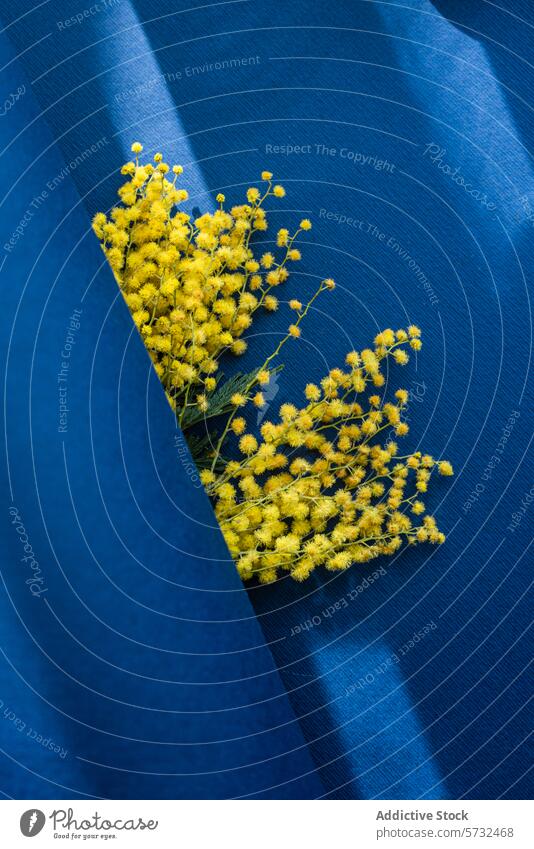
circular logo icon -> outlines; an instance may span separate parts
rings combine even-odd
[[[44,813],[38,809],[30,809],[23,813],[20,819],[20,829],[23,835],[27,837],[32,837],[36,835],[41,831],[45,824],[46,818]]]

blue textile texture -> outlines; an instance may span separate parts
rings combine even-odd
[[[523,0],[501,4],[452,0],[303,0],[283,5],[272,0],[193,3],[171,0],[0,2],[3,106],[1,112],[1,249],[5,433],[2,441],[3,549],[0,625],[0,792],[13,798],[528,798],[532,795],[531,538],[534,493],[530,457],[532,397],[529,369],[532,346],[531,299],[534,214],[532,4]],[[235,203],[267,167],[287,189],[287,197],[272,204],[271,228],[260,241],[268,248],[274,230],[309,216],[314,225],[283,297],[307,297],[323,276],[335,277],[337,288],[316,304],[301,339],[287,347],[270,404],[299,399],[306,383],[342,363],[347,349],[366,347],[380,328],[417,323],[423,330],[423,351],[390,380],[410,390],[408,447],[451,459],[457,475],[437,483],[427,501],[448,539],[442,547],[421,547],[338,574],[319,573],[300,586],[286,578],[271,586],[242,589],[180,433],[90,228],[90,216],[114,204],[121,166],[134,139],[184,165],[191,209],[209,209],[218,190]],[[239,369],[256,364],[287,326],[287,309],[258,322]]]

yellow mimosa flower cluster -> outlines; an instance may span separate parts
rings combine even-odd
[[[299,408],[287,402],[280,407],[278,422],[265,421],[261,427],[261,440],[246,432],[245,419],[234,419],[232,430],[239,438],[238,446],[243,459],[229,462],[221,475],[205,469],[201,474],[205,487],[215,501],[215,512],[243,580],[257,576],[261,582],[272,582],[283,572],[302,582],[318,565],[335,572],[397,551],[404,541],[413,544],[420,542],[442,543],[445,538],[421,501],[434,471],[446,476],[454,473],[451,464],[418,452],[401,456],[396,440],[377,439],[387,431],[400,437],[408,433],[408,425],[401,419],[408,400],[408,391],[399,388],[392,401],[385,401],[374,389],[385,386],[383,367],[388,357],[403,366],[409,359],[407,349],[421,349],[420,330],[413,325],[407,330],[385,330],[376,337],[373,348],[347,354],[345,369],[333,368],[318,385],[308,384],[305,389],[306,405]]]
[[[224,209],[225,195],[217,194],[218,210],[194,218],[179,209],[189,194],[176,183],[183,170],[178,164],[170,168],[158,152],[153,163],[140,164],[138,156],[144,148],[137,142],[131,146],[136,159],[122,166],[122,172],[128,179],[118,192],[122,204],[113,208],[108,216],[100,212],[93,218],[93,226],[166,391],[168,399],[181,422],[187,408],[194,407],[206,412],[216,387],[220,358],[224,353],[241,354],[248,348],[243,335],[251,326],[255,313],[261,308],[272,311],[279,307],[275,291],[289,276],[288,264],[300,260],[300,253],[293,244],[297,236],[311,226],[306,219],[293,235],[283,228],[277,233],[277,246],[283,249],[279,260],[269,251],[256,259],[250,244],[251,235],[268,229],[264,203],[269,196],[283,197],[284,187],[273,185],[271,172],[263,172],[264,189],[250,187],[246,194],[247,203]],[[288,333],[297,336],[300,332],[296,322]]]
[[[270,250],[257,257],[252,248],[252,234],[268,229],[264,202],[269,197],[284,198],[284,187],[272,183],[272,172],[263,171],[264,189],[248,188],[245,203],[225,209],[225,195],[217,194],[218,209],[194,218],[179,209],[189,195],[176,184],[183,170],[178,164],[170,168],[158,152],[150,163],[140,164],[141,143],[131,145],[135,159],[121,167],[127,180],[119,190],[120,203],[107,215],[98,212],[92,224],[183,430],[215,417],[224,423],[221,435],[208,432],[203,441],[192,431],[202,450],[194,456],[229,549],[242,578],[271,582],[285,572],[302,582],[318,565],[335,572],[395,552],[405,543],[440,543],[445,539],[423,502],[432,474],[453,475],[451,463],[419,452],[400,456],[396,439],[409,433],[403,415],[410,395],[400,388],[391,401],[383,398],[384,367],[389,360],[405,366],[411,350],[421,350],[420,328],[413,326],[395,331],[387,329],[376,335],[373,348],[348,352],[344,368],[334,368],[317,384],[307,383],[303,407],[283,403],[277,421],[264,421],[258,433],[248,432],[243,407],[265,407],[264,389],[272,379],[273,363],[288,339],[301,337],[301,324],[320,293],[336,288],[333,280],[326,278],[306,304],[293,297],[289,302],[292,319],[275,349],[253,373],[218,381],[219,362],[225,354],[241,355],[248,347],[244,337],[258,310],[276,311],[279,303],[274,291],[289,277],[288,265],[301,257],[294,240],[313,225],[305,218],[293,234],[283,227],[275,236],[279,259]],[[230,439],[235,446],[228,460],[226,446]]]

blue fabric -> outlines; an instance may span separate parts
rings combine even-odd
[[[23,287],[29,278],[9,348],[7,427],[11,487],[50,587],[47,598],[32,598],[22,581],[16,532],[6,516],[5,612],[0,623],[5,660],[0,697],[18,718],[70,749],[63,759],[5,720],[1,723],[3,791],[15,796],[65,795],[65,790],[105,796],[233,796],[251,793],[338,798],[521,798],[531,796],[530,623],[530,415],[533,403],[527,382],[530,362],[533,186],[530,41],[534,17],[526,1],[497,6],[440,1],[299,3],[232,2],[194,8],[182,2],[121,2],[66,27],[65,21],[87,5],[0,3],[7,39],[14,47],[3,91],[28,90],[0,121],[4,149],[2,245],[49,180],[64,175],[3,262],[8,337]],[[274,226],[308,215],[314,222],[300,267],[288,283],[287,296],[313,291],[318,277],[334,276],[339,286],[310,316],[302,341],[286,348],[275,403],[298,396],[305,383],[341,361],[347,349],[365,346],[380,327],[417,322],[424,330],[424,349],[406,371],[390,376],[411,390],[409,444],[452,459],[458,475],[439,484],[428,500],[449,539],[440,549],[419,548],[364,569],[248,590],[256,618],[228,563],[208,505],[188,474],[180,440],[147,360],[87,228],[89,215],[114,203],[118,166],[136,138],[188,166],[193,206],[205,206],[219,189],[234,200],[268,166],[289,192],[273,211]],[[58,439],[56,376],[67,320],[87,289],[69,385],[68,435]],[[259,330],[239,368],[256,362],[288,322],[283,310]],[[141,739],[187,742],[238,738],[224,746],[153,746]],[[175,680],[240,682],[212,688],[170,684]],[[212,626],[184,626],[183,619],[221,620]],[[179,726],[172,710],[194,711]],[[223,713],[198,717],[203,703]],[[175,656],[176,647],[208,656]],[[66,488],[64,445],[73,498]],[[200,772],[196,780],[167,774]]]
[[[3,159],[1,238],[3,253],[2,350],[5,380],[6,424],[2,469],[3,512],[2,521],[3,558],[0,621],[0,785],[3,793],[16,798],[224,798],[244,795],[306,797],[322,792],[296,719],[246,594],[235,571],[172,414],[127,309],[89,226],[85,211],[70,179],[48,189],[66,167],[36,106],[27,81],[11,65],[10,84],[27,90],[10,122],[1,121]],[[3,41],[2,64],[12,59]],[[12,236],[21,220],[25,222],[17,238]]]

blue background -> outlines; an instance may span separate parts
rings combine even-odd
[[[11,250],[1,249],[5,422],[2,473],[5,496],[0,624],[0,791],[15,798],[127,797],[525,798],[531,792],[530,555],[529,469],[532,239],[532,8],[530,3],[440,2],[232,2],[192,6],[177,2],[21,3],[1,3],[2,92],[26,91],[1,119],[2,246],[30,209],[29,221]],[[377,564],[383,572],[360,593],[368,568],[243,591],[184,452],[182,439],[89,226],[91,214],[114,204],[121,163],[135,139],[185,166],[191,208],[209,206],[218,190],[237,202],[264,167],[273,170],[289,195],[272,204],[272,229],[312,218],[302,262],[287,284],[287,297],[309,295],[323,276],[335,277],[338,288],[319,302],[297,343],[286,347],[275,402],[298,397],[305,383],[341,362],[347,349],[364,347],[381,327],[417,323],[423,328],[424,351],[391,380],[411,390],[409,445],[452,459],[457,476],[438,483],[428,501],[448,539],[440,549],[421,547]],[[83,310],[68,374],[68,433],[58,433],[57,378],[69,315]],[[47,593],[33,599],[9,507],[16,505],[46,579]],[[257,362],[288,324],[284,310],[258,325],[240,368]],[[69,752],[63,758],[27,733],[31,729]],[[477,197],[453,179],[444,164],[462,175]],[[272,149],[283,145],[303,148],[287,156]],[[407,652],[401,647],[426,628],[424,636]],[[374,168],[369,156],[389,164]],[[341,215],[363,224],[339,223]]]

